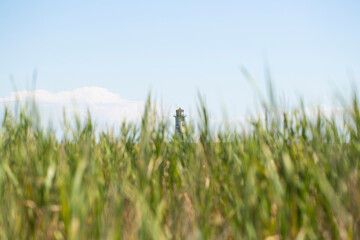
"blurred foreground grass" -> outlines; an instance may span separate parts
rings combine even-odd
[[[360,114],[357,100],[355,96],[352,103],[344,109],[343,121],[336,121],[334,117],[327,117],[319,111],[316,119],[311,119],[303,108],[287,113],[270,113],[277,117],[254,120],[247,130],[221,130],[217,132],[210,128],[207,110],[204,105],[199,106],[200,120],[195,133],[195,125],[189,122],[182,138],[172,136],[173,125],[155,117],[155,111],[149,99],[140,126],[123,122],[120,135],[109,131],[96,134],[90,115],[84,123],[77,120],[74,126],[65,120],[62,141],[57,138],[54,131],[40,127],[37,111],[31,104],[17,113],[6,110],[0,133],[0,239],[266,239],[360,239]]]

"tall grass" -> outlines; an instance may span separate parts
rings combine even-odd
[[[182,137],[172,135],[174,125],[156,117],[155,111],[149,99],[140,125],[124,122],[121,127],[121,133],[116,135],[111,131],[103,131],[97,135],[90,114],[85,122],[75,119],[75,126],[65,119],[61,141],[52,129],[41,127],[36,109],[32,106],[24,107],[17,113],[6,109],[0,132],[0,239],[265,239],[360,239],[360,115],[358,100],[355,96],[352,103],[345,108],[343,120],[338,121],[319,112],[316,119],[311,119],[303,107],[287,113],[272,112],[278,117],[253,119],[250,127],[245,130],[215,130],[210,127],[207,109],[202,101],[199,107],[200,121],[196,127],[190,120]]]

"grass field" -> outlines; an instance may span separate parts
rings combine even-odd
[[[173,125],[155,117],[156,113],[149,99],[140,124],[123,123],[120,134],[115,134],[110,131],[97,133],[90,115],[86,121],[64,121],[62,138],[57,137],[54,130],[41,127],[36,109],[31,103],[17,112],[6,110],[0,133],[0,239],[236,239],[360,239],[360,115],[358,100],[354,97],[352,103],[345,107],[342,121],[326,116],[319,111],[315,119],[310,117],[302,107],[287,113],[271,112],[271,118],[254,118],[250,126],[244,130],[224,127],[220,132],[210,128],[207,110],[204,104],[199,104],[200,122],[195,124],[190,121],[182,138],[173,136]]]

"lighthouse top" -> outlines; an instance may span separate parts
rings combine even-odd
[[[176,115],[173,116],[175,117],[185,117],[184,111],[185,110],[179,107],[176,111]]]

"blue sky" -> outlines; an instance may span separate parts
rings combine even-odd
[[[179,106],[196,113],[196,94],[198,90],[203,94],[214,116],[221,116],[221,106],[226,106],[230,118],[241,117],[254,110],[256,95],[239,69],[243,65],[252,74],[258,86],[265,91],[264,65],[269,65],[278,96],[293,104],[300,95],[309,103],[331,103],[335,90],[348,95],[351,80],[357,81],[360,73],[360,1],[354,1],[201,1],[158,1],[14,1],[0,0],[0,101],[6,102],[14,88],[10,75],[14,80],[17,90],[30,90],[32,74],[37,71],[36,88],[55,94],[62,92],[70,93],[77,89],[88,87],[102,88],[126,101],[144,101],[150,88],[167,109],[172,109]]]

